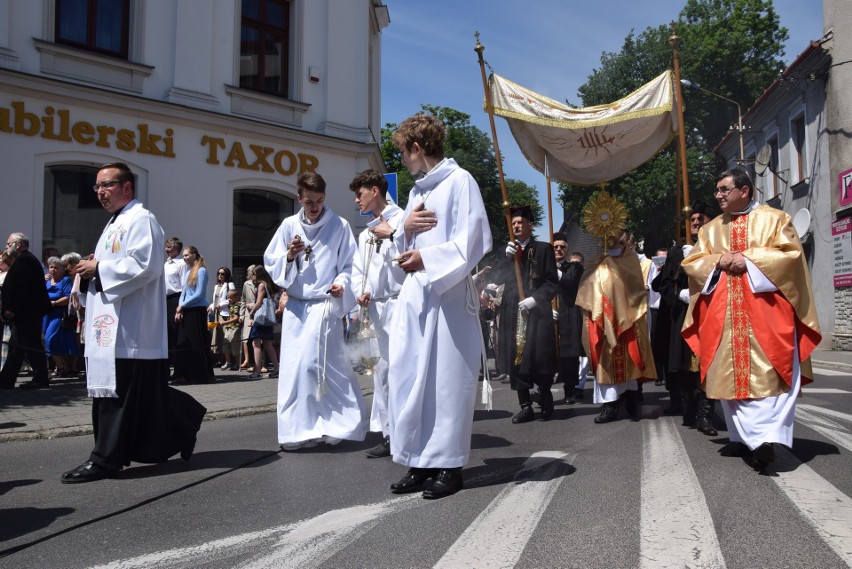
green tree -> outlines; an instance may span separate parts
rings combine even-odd
[[[771,0],[688,0],[674,26],[681,39],[679,53],[681,77],[708,90],[737,101],[744,110],[755,101],[783,67],[783,44],[789,34],[781,25]],[[649,248],[669,243],[674,234],[675,216],[676,152],[674,142],[646,164],[609,183],[607,189],[625,203],[630,215],[630,229],[645,240]],[[637,35],[632,30],[626,37],[620,53],[602,53],[601,64],[578,90],[583,106],[611,103],[623,97],[672,66],[671,25],[650,27]],[[712,203],[713,174],[719,169],[711,150],[737,120],[736,107],[730,103],[702,92],[683,87],[690,200]],[[567,184],[559,184],[560,199],[568,210],[568,219],[578,218],[583,207],[597,187],[583,188]]]
[[[427,105],[423,104],[421,110],[442,120],[447,128],[447,134],[445,144],[445,156],[454,158],[460,166],[470,172],[479,185],[495,244],[506,243],[508,236],[497,167],[497,163],[490,137],[480,129],[470,123],[470,115],[451,108]],[[410,190],[414,184],[414,179],[403,165],[401,152],[394,146],[392,137],[398,125],[388,122],[382,130],[381,152],[388,172],[398,172],[398,195],[400,207],[405,207]],[[544,215],[543,208],[538,200],[535,188],[519,180],[506,179],[507,191],[512,205],[533,205],[539,220]]]

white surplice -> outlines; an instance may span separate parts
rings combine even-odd
[[[452,159],[444,159],[417,182],[410,193],[405,216],[425,201],[425,209],[436,212],[437,225],[428,231],[415,235],[409,243],[404,237],[398,245],[401,251],[416,249],[421,253],[425,269],[406,276],[392,320],[393,334],[390,339],[389,397],[391,453],[395,462],[412,467],[433,468],[452,468],[464,466],[469,457],[473,416],[483,344],[478,316],[479,300],[469,275],[477,263],[491,248],[492,239],[481,195],[476,181]]]
[[[144,208],[138,200],[131,200],[111,223],[107,224],[99,239],[94,254],[97,261],[97,283],[91,281],[86,295],[80,295],[81,302],[86,308],[85,335],[88,392],[92,397],[115,397],[115,358],[152,360],[167,358],[166,314],[162,254],[164,247],[164,232],[153,214]]]
[[[367,423],[362,419],[363,400],[360,388],[345,351],[342,319],[356,303],[351,281],[351,266],[357,248],[349,224],[326,207],[317,221],[311,225],[306,222],[303,211],[284,220],[265,251],[263,264],[277,285],[287,290],[288,298],[282,321],[277,410],[278,420],[278,438],[280,443],[299,443],[325,437],[352,440],[364,440]],[[292,262],[287,262],[287,245],[298,234],[307,248]],[[341,298],[333,298],[327,292],[333,284],[341,284],[345,291]]]
[[[398,300],[399,291],[405,278],[405,273],[392,259],[399,253],[391,239],[377,240],[369,229],[384,218],[396,232],[395,238],[402,239],[403,210],[395,204],[389,203],[382,211],[379,218],[372,220],[358,238],[358,250],[355,256],[352,269],[352,285],[357,297],[363,292],[370,292],[371,300],[367,311],[377,336],[380,360],[373,368],[374,391],[370,417],[369,430],[376,432],[382,432],[383,436],[389,436],[388,401],[388,375],[390,319]]]

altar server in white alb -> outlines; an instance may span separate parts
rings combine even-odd
[[[86,307],[85,335],[88,394],[93,398],[92,410],[95,444],[88,461],[62,475],[61,483],[83,483],[114,476],[132,461],[147,463],[164,462],[177,453],[187,461],[193,451],[205,408],[189,395],[168,386],[165,280],[163,274],[164,233],[156,218],[134,198],[134,175],[124,163],[102,165],[97,175],[94,189],[102,206],[113,215],[100,237],[93,255],[77,264],[77,272],[81,277],[81,301]]]
[[[362,214],[372,214],[372,218],[358,237],[358,249],[353,263],[352,282],[359,305],[366,310],[376,334],[380,359],[373,369],[374,392],[370,420],[370,431],[381,432],[383,436],[382,442],[366,451],[367,457],[376,458],[390,456],[390,435],[388,413],[388,371],[390,322],[405,273],[393,260],[397,253],[393,240],[397,233],[402,233],[403,210],[387,199],[388,184],[383,174],[375,170],[369,169],[357,174],[350,184],[350,189],[355,195],[355,202]]]
[[[302,173],[297,180],[298,199],[303,209],[282,222],[264,254],[264,265],[275,283],[287,291],[288,301],[282,315],[280,361],[282,362],[278,386],[278,438],[284,450],[312,447],[318,443],[337,444],[341,439],[363,441],[366,431],[366,422],[362,420],[363,398],[351,365],[345,353],[342,319],[356,304],[351,278],[352,264],[357,248],[349,223],[325,206],[326,183],[318,173]]]
[[[463,487],[461,468],[469,459],[473,416],[483,344],[478,316],[479,302],[471,277],[475,264],[491,249],[492,239],[479,188],[475,180],[451,158],[443,158],[443,146],[446,129],[435,117],[420,113],[403,121],[394,135],[394,144],[401,150],[403,162],[410,173],[418,178],[409,195],[403,233],[395,236],[401,259],[400,265],[408,274],[402,286],[393,318],[393,333],[390,340],[389,399],[392,456],[394,461],[410,467],[408,473],[390,488],[395,494],[423,490],[423,498],[441,498],[455,493]]]

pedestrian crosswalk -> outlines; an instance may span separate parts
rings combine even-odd
[[[753,472],[742,460],[722,459],[713,452],[724,439],[715,442],[681,426],[678,419],[662,416],[591,427],[590,416],[579,416],[587,439],[623,441],[616,446],[625,465],[638,463],[638,479],[629,479],[633,470],[592,472],[597,464],[589,454],[597,442],[532,453],[510,474],[479,469],[465,477],[468,489],[451,498],[434,502],[422,500],[419,495],[392,496],[377,502],[332,509],[311,518],[186,547],[170,549],[99,566],[104,569],[203,567],[238,567],[244,569],[283,567],[469,567],[498,568],[542,566],[530,551],[555,518],[566,526],[556,533],[582,534],[592,547],[563,551],[543,565],[551,567],[608,567],[653,568],[798,567],[806,559],[823,568],[852,566],[852,501],[848,474],[852,461],[852,415],[815,405],[799,404],[797,436],[812,442],[815,435],[834,463],[778,448],[776,468],[766,477]],[[587,497],[591,505],[636,509],[631,512],[613,511],[613,524],[633,519],[634,527],[614,531],[606,525],[606,514],[594,516],[595,528],[586,527],[588,513],[579,502],[564,497],[576,493],[582,477],[601,480],[609,495]],[[609,542],[595,541],[608,532],[637,537],[615,545],[633,550],[613,560],[608,554]],[[375,543],[389,543],[412,528],[430,528],[401,541],[415,553],[390,547],[376,551]],[[792,529],[816,536],[798,541],[787,533]],[[808,551],[791,551],[807,542]],[[637,493],[638,500],[623,499]]]

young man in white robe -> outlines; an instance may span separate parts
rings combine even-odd
[[[103,207],[113,215],[100,237],[94,254],[79,263],[76,272],[81,278],[81,303],[86,307],[85,334],[88,395],[93,398],[92,410],[95,444],[88,461],[61,476],[61,483],[83,483],[114,476],[132,461],[147,463],[165,462],[178,452],[185,461],[190,459],[206,409],[188,394],[168,386],[165,280],[163,274],[164,233],[156,218],[134,198],[134,176],[125,163],[112,163],[100,167],[94,188]]]
[[[361,415],[364,405],[361,390],[346,354],[342,319],[356,304],[351,278],[352,264],[357,248],[349,223],[325,206],[326,183],[318,173],[302,173],[297,180],[298,198],[302,208],[298,213],[285,219],[270,242],[264,254],[264,266],[276,284],[287,291],[288,299],[282,315],[280,361],[284,362],[279,375],[277,409],[279,442],[286,451],[315,446],[320,442],[336,444],[343,440],[363,441],[367,426]]]
[[[394,135],[394,143],[401,151],[404,165],[417,180],[409,195],[402,235],[395,235],[394,240],[400,252],[399,266],[407,273],[393,318],[393,333],[390,340],[389,399],[392,456],[394,461],[409,467],[408,473],[390,487],[393,493],[423,492],[423,497],[429,499],[441,498],[458,492],[463,486],[461,469],[469,459],[474,407],[483,345],[478,317],[479,299],[470,275],[476,264],[492,247],[492,238],[479,188],[475,180],[452,159],[442,156],[446,129],[436,118],[421,113],[403,121]]]
[[[362,215],[369,214],[373,216],[358,238],[358,250],[354,259],[352,274],[352,284],[359,304],[363,309],[361,325],[365,326],[363,315],[365,311],[375,333],[379,360],[372,368],[374,388],[369,430],[382,433],[383,439],[378,445],[365,451],[369,459],[390,456],[390,432],[388,414],[388,374],[390,323],[405,273],[393,260],[397,253],[393,239],[397,233],[402,233],[403,210],[393,203],[387,203],[387,181],[381,172],[369,169],[357,174],[350,184],[350,189],[355,195],[355,201]],[[384,220],[391,229],[389,233],[385,233],[378,227]],[[367,343],[367,339],[361,339],[359,343]]]

